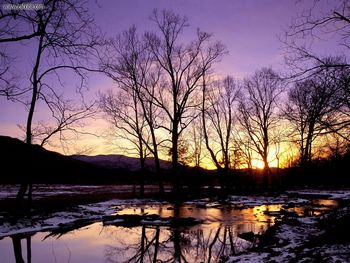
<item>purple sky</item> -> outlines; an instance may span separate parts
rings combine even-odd
[[[113,36],[135,24],[140,32],[155,29],[149,18],[153,9],[172,9],[177,13],[188,17],[190,26],[185,33],[184,37],[190,39],[197,28],[214,34],[216,40],[222,41],[230,52],[216,68],[216,72],[221,75],[229,74],[239,78],[247,76],[262,67],[272,67],[278,71],[284,71],[282,45],[278,38],[293,18],[314,1],[278,0],[146,0],[96,0],[89,3],[91,12],[95,17],[96,22],[108,36]],[[4,98],[0,98],[0,134],[18,137],[23,136],[16,124],[25,125],[26,111],[22,105],[7,102]],[[93,96],[99,92],[111,87],[111,81],[102,76],[91,76],[89,83],[89,96]],[[41,118],[45,118],[45,113],[38,109],[35,118],[36,122]],[[25,46],[19,46],[22,51],[18,50],[19,55],[24,54]],[[25,75],[26,67],[22,66],[18,71]],[[103,147],[99,146],[94,152],[104,152]],[[97,119],[98,127],[104,126],[104,122]],[[98,144],[98,139],[93,141]]]
[[[214,33],[215,38],[223,42],[228,48],[230,53],[219,66],[218,69],[222,74],[233,74],[237,76],[244,76],[251,73],[260,67],[265,66],[281,67],[282,62],[280,49],[281,45],[278,40],[278,36],[291,20],[298,10],[303,9],[301,4],[296,5],[294,0],[260,0],[256,1],[250,0],[179,0],[175,1],[165,0],[134,0],[102,1],[96,1],[100,8],[93,8],[96,15],[96,21],[109,35],[113,36],[116,32],[120,32],[135,24],[140,31],[148,30],[153,28],[153,24],[149,21],[149,17],[153,9],[172,9],[177,13],[187,16],[191,27],[187,31],[189,37],[198,28],[210,33]]]

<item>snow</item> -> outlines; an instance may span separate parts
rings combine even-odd
[[[101,221],[103,216],[113,214],[120,208],[131,205],[138,205],[146,203],[149,204],[156,204],[160,202],[150,199],[131,199],[127,200],[115,199],[111,200],[92,204],[84,205],[80,205],[68,211],[52,213],[48,215],[35,215],[30,218],[24,218],[18,219],[16,223],[4,222],[0,227],[0,239],[4,238],[4,237],[16,234],[28,234],[37,232],[50,231],[60,228],[68,224],[71,224],[78,220],[84,219],[92,223],[95,222]]]
[[[141,222],[139,222],[143,225],[147,225],[160,226],[169,226],[171,222],[172,221],[166,220],[141,220]]]
[[[244,204],[247,207],[252,207],[270,204],[305,204],[310,202],[308,201],[310,200],[301,198],[289,197],[286,195],[281,195],[276,197],[266,196],[235,196],[231,195],[227,200],[227,202],[233,205],[240,205]]]
[[[291,191],[287,191],[287,194],[310,195],[308,196],[324,196],[329,198],[330,199],[341,199],[346,200],[350,199],[350,190],[295,190]]]
[[[312,245],[309,249],[308,242],[311,240],[316,240],[325,232],[319,224],[319,220],[332,216],[331,213],[320,216],[316,216],[298,217],[294,224],[284,223],[277,226],[276,232],[274,236],[278,241],[266,247],[261,248],[260,252],[246,251],[244,253],[230,257],[227,263],[248,262],[318,262],[318,259],[322,258],[323,262],[349,262],[350,254],[350,244],[326,244],[314,247]],[[349,212],[350,209],[347,206],[336,211],[336,215],[339,217]],[[341,196],[346,198],[346,194]]]
[[[266,262],[268,258],[269,254],[267,253],[252,253],[248,255],[234,256],[230,257],[230,259],[226,262],[229,263],[242,262],[253,263],[257,263]]]

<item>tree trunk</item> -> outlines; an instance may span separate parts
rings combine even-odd
[[[171,150],[172,158],[172,174],[171,174],[173,178],[173,192],[175,195],[175,196],[179,194],[181,189],[180,181],[178,173],[178,132],[177,134],[178,126],[178,122],[177,124],[174,120],[172,134],[172,152]]]
[[[24,259],[23,261],[22,251],[21,242],[21,238],[18,236],[12,236],[12,240],[14,253],[15,257],[16,263],[25,263]]]
[[[143,263],[144,262],[145,248],[146,233],[145,228],[146,228],[143,224],[142,229],[141,238],[140,259],[140,263]]]
[[[157,150],[155,150],[154,159],[155,157],[155,162],[156,174],[158,179],[159,191],[160,196],[164,196],[165,190],[164,192],[164,187],[161,174],[160,161],[158,155]]]
[[[32,143],[32,123],[37,99],[38,95],[38,88],[39,82],[38,77],[38,73],[43,47],[42,48],[44,37],[44,29],[41,29],[41,33],[38,45],[36,60],[33,70],[32,77],[32,95],[31,102],[29,110],[28,115],[26,126],[26,144],[31,145]],[[24,196],[29,186],[30,191],[28,194],[28,202],[32,202],[31,201],[31,194],[32,184],[28,174],[27,176],[28,180],[25,180],[28,182],[22,182],[22,183],[18,192],[17,197],[17,199],[20,203],[24,198]],[[29,203],[29,208],[31,204]]]
[[[267,191],[269,188],[269,184],[270,170],[269,165],[267,160],[267,156],[264,156],[264,161],[263,159],[264,163],[263,176],[263,190]]]
[[[172,232],[172,235],[174,247],[174,262],[180,263],[181,261],[181,243],[180,245],[181,237],[181,233],[179,228],[177,227],[175,227]],[[179,218],[180,216],[180,207],[177,205],[175,205],[174,208],[174,218]]]
[[[27,263],[31,263],[32,262],[31,259],[32,258],[31,253],[31,236],[29,236],[26,238],[27,242]]]
[[[145,178],[144,180],[145,176],[145,158],[142,156],[140,156],[140,165],[141,167],[139,177],[140,175],[140,197],[143,197],[144,195],[144,190]]]
[[[156,228],[155,240],[154,251],[153,263],[157,263],[158,250],[159,246],[159,241],[160,229],[158,225]]]
[[[217,168],[217,172],[219,177],[220,183],[220,196],[223,201],[227,196],[228,194],[227,182],[229,181],[227,179],[228,171],[225,166],[224,168],[220,167],[218,167],[220,168]]]

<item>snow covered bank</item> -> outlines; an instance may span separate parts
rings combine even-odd
[[[303,217],[291,219],[286,218],[282,223],[275,225],[274,233],[272,235],[272,239],[270,243],[254,251],[246,251],[241,254],[229,257],[227,263],[249,262],[253,263],[258,262],[322,262],[349,262],[350,256],[350,237],[346,236],[347,241],[341,240],[337,236],[334,241],[334,227],[330,226],[331,223],[335,225],[339,224],[339,220],[348,220],[344,217],[350,217],[350,207],[344,207],[342,208],[320,216],[307,217]],[[346,223],[346,226],[339,226],[344,227],[343,231],[348,232],[349,223]],[[333,240],[331,240],[330,236],[333,236]]]

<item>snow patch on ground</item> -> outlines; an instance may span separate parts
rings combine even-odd
[[[259,252],[253,251],[246,251],[241,254],[232,256],[228,259],[227,263],[260,262],[297,262],[301,263],[312,262],[349,262],[350,254],[350,244],[336,244],[328,243],[321,245],[309,245],[307,244],[314,244],[308,241],[314,242],[326,232],[319,223],[323,219],[336,216],[338,218],[350,212],[348,207],[344,207],[333,213],[317,216],[299,217],[295,220],[291,222],[287,221],[278,225],[274,237],[278,240],[269,245],[259,249]]]
[[[311,202],[307,199],[299,198],[288,197],[287,195],[281,195],[276,197],[264,196],[235,196],[231,195],[227,200],[227,202],[233,205],[239,205],[243,204],[247,207],[253,207],[262,205],[273,204],[305,204]]]
[[[45,215],[42,214],[38,215],[34,215],[30,218],[25,217],[18,219],[11,218],[0,225],[0,239],[4,238],[4,237],[16,234],[27,234],[45,231],[51,231],[58,229],[82,219],[86,220],[91,223],[101,221],[103,216],[110,215],[121,208],[129,205],[152,204],[156,204],[160,202],[149,199],[138,200],[140,199],[130,199],[128,200],[114,199],[108,201],[85,205],[81,205],[71,208],[69,211],[57,212]]]
[[[350,190],[295,190],[291,191],[287,191],[287,194],[310,195],[308,196],[324,196],[329,198],[330,199],[338,199],[349,200],[350,198]]]

